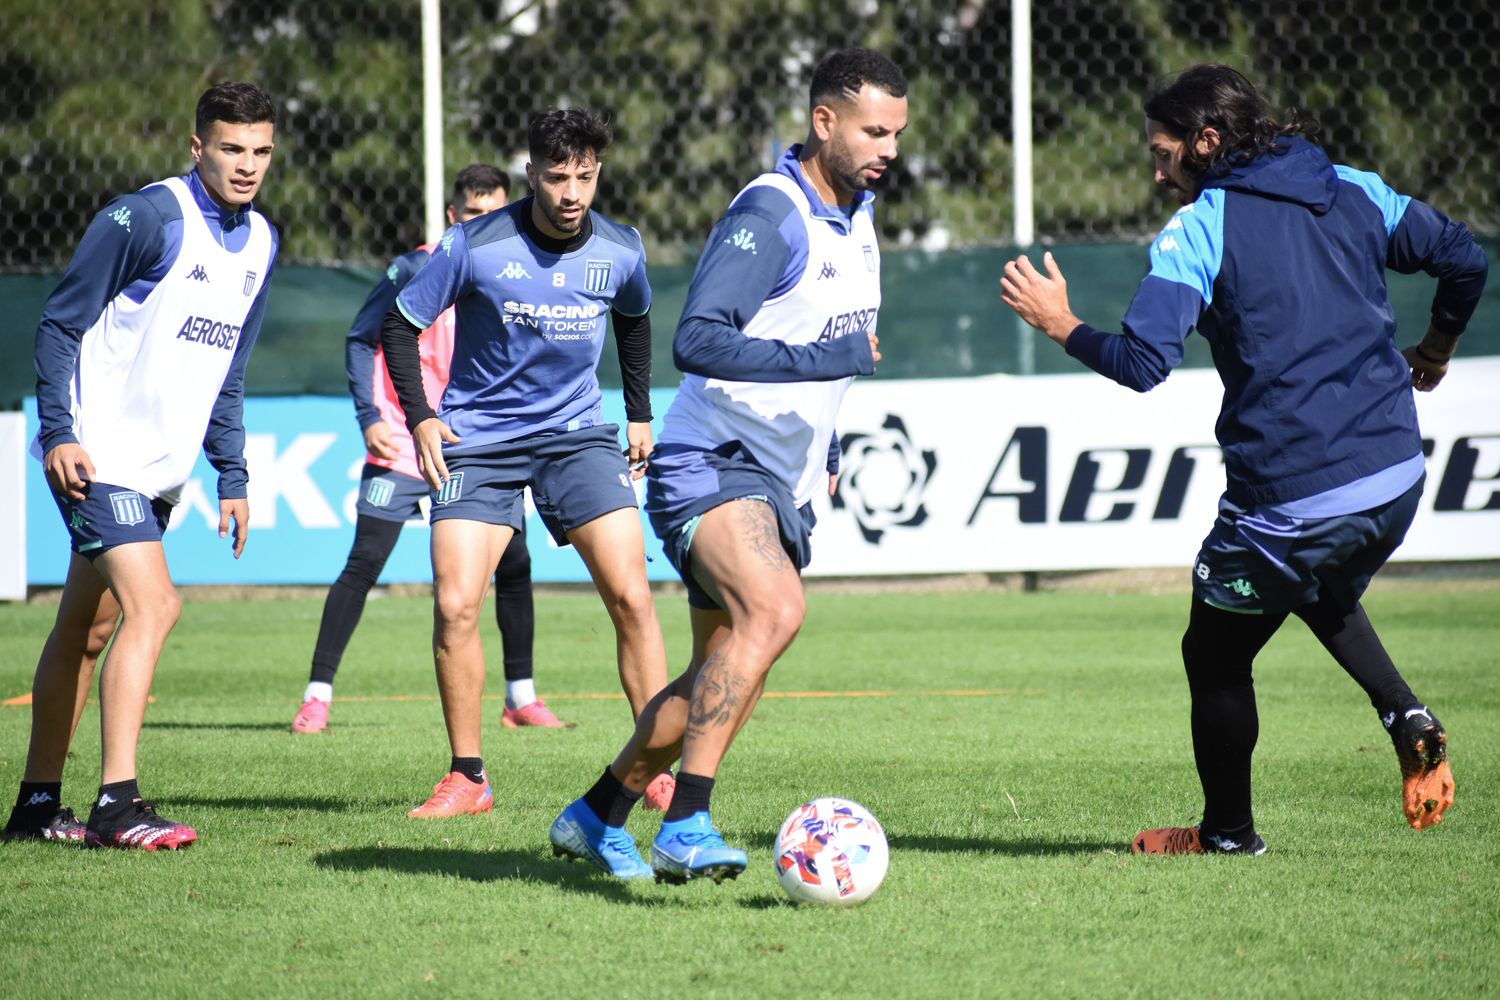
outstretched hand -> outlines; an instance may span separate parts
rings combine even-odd
[[[1041,331],[1057,343],[1064,344],[1070,332],[1082,322],[1070,311],[1066,281],[1050,250],[1042,256],[1046,274],[1038,272],[1027,256],[1023,255],[1005,264],[1000,282],[1002,302],[1014,310],[1022,320]]]

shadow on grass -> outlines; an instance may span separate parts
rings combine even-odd
[[[253,810],[279,810],[331,812],[363,811],[375,807],[400,807],[404,809],[409,806],[405,799],[359,800],[319,796],[228,796],[216,797],[175,796],[163,797],[162,802],[170,802],[171,806],[198,806],[214,808]]]
[[[586,865],[547,859],[528,851],[478,851],[447,848],[365,847],[333,850],[313,856],[314,864],[334,871],[359,872],[381,870],[410,874],[460,878],[474,882],[513,881],[534,881],[548,883],[569,891],[595,894],[621,903],[637,903],[625,885]]]
[[[933,853],[977,853],[1002,855],[1014,857],[1083,854],[1129,851],[1129,841],[1123,838],[1117,841],[1081,841],[1006,840],[978,837],[953,837],[922,835],[895,835],[887,838],[891,852],[918,851]]]
[[[252,723],[246,722],[205,723],[189,722],[154,722],[148,721],[143,724],[143,728],[148,729],[198,731],[213,731],[217,730],[236,731],[278,731],[289,732],[289,724],[281,722]]]

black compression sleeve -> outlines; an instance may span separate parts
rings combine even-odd
[[[627,420],[631,422],[650,422],[652,418],[650,399],[650,387],[652,363],[650,312],[637,316],[629,316],[612,309],[611,314],[623,384],[624,400]]]
[[[408,429],[413,429],[419,422],[437,416],[427,402],[422,381],[420,358],[417,339],[422,331],[413,324],[395,307],[385,315],[381,328],[381,340],[387,369],[405,415]]]

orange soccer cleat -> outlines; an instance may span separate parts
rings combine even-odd
[[[1393,740],[1402,776],[1402,796],[1403,812],[1413,829],[1420,830],[1441,823],[1444,811],[1454,803],[1454,781],[1446,756],[1446,733],[1441,725],[1425,706],[1418,706],[1398,715],[1394,712],[1382,719]]]
[[[512,729],[526,727],[555,728],[567,728],[567,724],[558,719],[546,706],[545,701],[538,699],[518,709],[505,708],[502,714],[501,721],[503,727]]]
[[[408,817],[421,819],[440,818],[491,812],[493,804],[493,795],[489,782],[475,783],[458,770],[448,773],[434,788],[432,796],[423,804],[407,813]]]
[[[1242,841],[1215,834],[1204,835],[1197,827],[1168,827],[1141,831],[1132,841],[1132,853],[1169,855],[1221,853],[1259,855],[1267,852],[1266,844],[1258,834],[1252,833],[1249,839]]]

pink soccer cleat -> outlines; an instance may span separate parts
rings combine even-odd
[[[424,803],[406,814],[410,817],[420,819],[444,818],[490,812],[493,805],[493,795],[489,782],[475,783],[458,770],[448,773],[434,788],[432,796]]]
[[[88,847],[109,847],[144,850],[150,852],[161,850],[174,850],[188,846],[197,840],[194,827],[168,820],[156,814],[154,804],[138,800],[129,812],[112,822],[95,824],[92,817],[86,831],[85,842]]]
[[[566,728],[567,724],[558,719],[546,706],[544,701],[539,699],[518,709],[507,708],[502,712],[501,722],[503,727],[512,729],[526,727],[557,728]]]
[[[330,707],[329,703],[316,699],[308,699],[301,706],[291,725],[291,731],[295,733],[317,733],[322,731],[327,727],[329,716]]]

